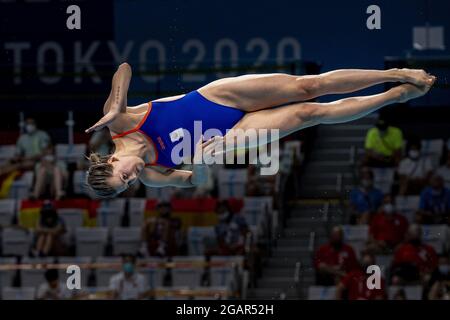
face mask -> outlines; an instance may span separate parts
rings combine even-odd
[[[362,186],[365,188],[371,187],[372,185],[372,181],[368,179],[363,179],[361,182]]]
[[[385,204],[383,207],[383,211],[387,214],[392,214],[394,210],[394,206],[392,204],[388,203],[389,204]]]
[[[128,262],[123,265],[123,271],[128,274],[133,274],[134,272],[134,265],[132,263]]]
[[[439,265],[439,272],[444,275],[448,274],[450,270],[450,265]]]
[[[222,221],[226,220],[228,216],[228,215],[227,211],[226,213],[223,213],[219,215],[219,220]]]
[[[54,160],[54,155],[50,155],[52,154],[48,155],[47,155],[43,157],[44,160],[49,162],[53,162]]]
[[[408,152],[410,158],[413,159],[418,159],[420,155],[420,152],[417,150],[410,150],[409,153]]]
[[[36,130],[36,126],[33,124],[26,124],[25,129],[26,132],[30,134],[34,132]]]

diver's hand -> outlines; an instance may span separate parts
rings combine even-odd
[[[98,131],[102,129],[113,122],[117,117],[120,113],[120,111],[118,110],[112,110],[105,115],[96,123],[85,131],[87,133],[93,132],[94,131]]]
[[[193,164],[207,164],[211,162],[215,156],[223,153],[223,148],[224,138],[219,136],[212,137],[212,138],[206,141],[202,141],[204,140],[203,134],[200,140],[197,142],[194,155]],[[217,154],[214,152],[219,151]]]

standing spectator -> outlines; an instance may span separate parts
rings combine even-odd
[[[242,215],[234,213],[226,201],[219,201],[216,206],[216,212],[219,221],[215,228],[215,230],[218,246],[218,255],[244,255],[245,243],[246,236],[249,230],[246,220]]]
[[[392,283],[396,285],[404,283],[424,282],[428,281],[430,274],[434,271],[437,266],[438,259],[435,250],[429,245],[422,243],[422,230],[420,225],[414,224],[409,227],[407,235],[407,241],[399,246],[394,255],[392,267]]]
[[[57,161],[52,148],[48,148],[41,159],[41,160],[36,166],[36,178],[33,193],[33,197],[37,199],[53,199],[60,200],[65,194],[64,185],[68,178],[68,174],[66,169],[66,165],[62,162]]]
[[[438,267],[433,273],[431,277],[429,285],[430,289],[427,296],[429,300],[450,300],[450,260],[448,255],[443,255],[439,257]]]
[[[417,220],[423,224],[449,224],[450,208],[450,190],[444,186],[444,181],[442,177],[438,175],[434,175],[430,181],[430,186],[425,188],[422,192],[420,198],[420,209],[417,215]]]
[[[418,139],[413,139],[409,141],[407,149],[407,157],[401,160],[398,168],[398,172],[400,179],[399,193],[402,195],[417,195],[426,185],[432,173],[432,164],[429,158],[421,155],[421,141]]]
[[[180,219],[174,218],[170,215],[172,209],[170,203],[166,202],[162,202],[157,205],[158,216],[149,218],[145,223],[142,230],[142,238],[144,243],[144,247],[141,251],[152,256],[159,256],[161,257],[178,255],[182,244],[181,222]]]
[[[54,269],[48,269],[44,274],[46,282],[40,285],[37,291],[36,298],[39,300],[58,300],[69,299],[73,297],[72,293],[67,287],[65,283],[59,281],[59,277],[58,270]]]
[[[35,161],[40,159],[44,152],[50,145],[50,137],[45,131],[38,129],[35,119],[31,118],[27,118],[25,121],[25,132],[20,135],[16,144],[17,151],[17,156],[16,160],[22,163],[22,167],[29,169],[33,167],[35,163]]]
[[[384,196],[383,205],[378,212],[371,219],[369,231],[370,237],[370,242],[369,246],[375,253],[388,253],[394,249],[403,241],[408,227],[408,221],[404,216],[396,212],[392,196],[388,194]]]
[[[141,299],[145,297],[147,288],[146,287],[146,282],[145,277],[141,274],[136,272],[136,257],[132,255],[124,255],[122,263],[122,271],[115,275],[111,277],[109,287],[113,299],[127,300],[136,299]]]
[[[389,125],[389,123],[384,119],[380,117],[375,126],[368,131],[365,140],[365,152],[366,152],[364,161],[365,165],[372,167],[394,167],[398,164],[401,157],[401,152],[403,145],[403,135],[400,129]]]
[[[385,283],[384,279],[381,279],[379,289],[372,289],[368,288],[367,283],[368,278],[371,274],[367,272],[367,268],[372,265],[375,265],[375,257],[367,252],[362,255],[360,266],[349,272],[343,277],[337,286],[336,291],[336,300],[382,300],[387,298],[385,290]]]
[[[436,174],[441,176],[444,179],[445,183],[445,187],[450,189],[450,150],[448,150],[446,154],[446,160],[444,164],[440,167],[437,169]]]
[[[359,224],[364,224],[368,223],[370,215],[378,210],[379,206],[382,204],[383,197],[383,193],[378,189],[374,187],[374,176],[372,171],[369,168],[365,167],[361,169],[360,176],[360,185],[351,191],[350,196],[350,204],[352,211],[352,220]]]
[[[355,253],[352,247],[345,243],[343,239],[343,229],[339,226],[335,226],[331,233],[329,243],[325,244],[318,248],[314,258],[314,265],[316,272],[316,281],[317,285],[329,286],[334,285],[344,276],[349,272],[356,268],[358,264]]]
[[[36,237],[36,243],[33,252],[34,256],[45,256],[52,255],[56,256],[61,255],[64,251],[64,247],[62,239],[62,236],[66,231],[65,225],[63,221],[58,215],[57,211],[50,202],[45,202],[40,213],[40,219],[37,227],[35,231]]]

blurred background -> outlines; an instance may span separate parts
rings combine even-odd
[[[449,124],[450,90],[450,4],[447,0],[379,1],[381,29],[370,30],[366,23],[372,12],[366,12],[372,1],[234,1],[218,2],[213,5],[201,1],[123,0],[108,1],[0,0],[0,298],[5,299],[450,299],[449,225],[450,201],[450,128]],[[251,73],[281,72],[300,75],[315,74],[341,68],[385,69],[405,67],[423,69],[439,77],[430,93],[409,103],[390,106],[377,113],[347,124],[314,127],[295,134],[281,141],[281,170],[276,176],[260,176],[258,165],[228,165],[211,167],[210,184],[195,189],[151,188],[138,184],[114,200],[98,200],[85,186],[86,156],[92,151],[108,154],[113,146],[107,130],[88,135],[83,131],[98,120],[110,88],[111,78],[119,64],[126,61],[134,68],[128,99],[130,105],[194,90],[216,79]],[[365,268],[376,263],[382,271],[381,290],[367,290]],[[81,266],[81,290],[68,290],[66,267],[72,264]],[[69,5],[78,5],[81,10],[81,30],[69,30],[66,26]],[[382,85],[363,91],[359,95],[381,92],[389,87]],[[337,96],[326,96],[317,101],[332,101]]]

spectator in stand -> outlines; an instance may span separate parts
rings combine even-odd
[[[430,274],[434,271],[437,266],[438,260],[437,255],[432,246],[422,243],[422,230],[420,226],[421,225],[413,224],[409,226],[406,242],[405,242],[399,246],[394,255],[392,267],[392,284],[396,285],[421,282],[424,283],[429,281]]]
[[[62,219],[59,217],[57,212],[53,205],[49,202],[45,202],[41,209],[39,221],[35,231],[36,237],[36,242],[35,247],[32,251],[34,256],[58,256],[63,254],[65,250],[62,237],[66,231],[65,225]]]
[[[450,224],[450,190],[444,186],[444,181],[442,177],[434,174],[430,181],[430,185],[423,190],[420,197],[420,208],[417,214],[417,222],[424,224]]]
[[[450,150],[448,150],[446,154],[446,160],[444,164],[440,167],[437,169],[436,174],[441,176],[444,179],[445,183],[445,187],[450,189]]]
[[[36,295],[37,300],[58,300],[69,299],[74,296],[70,290],[67,287],[66,283],[59,281],[59,274],[57,269],[48,269],[44,274],[46,282],[41,284],[38,288]]]
[[[396,127],[390,126],[388,121],[380,117],[375,126],[368,131],[365,140],[365,155],[364,164],[371,167],[394,167],[398,165],[401,157],[401,152],[403,145],[403,135],[401,130]]]
[[[368,223],[371,214],[377,211],[379,207],[382,203],[383,197],[383,193],[378,189],[374,187],[374,176],[372,171],[369,168],[365,167],[361,169],[360,176],[360,185],[351,191],[350,196],[350,204],[352,212],[351,222],[353,223],[364,224]]]
[[[249,231],[249,228],[245,218],[242,215],[234,213],[231,209],[227,201],[219,201],[216,206],[216,212],[219,221],[215,228],[216,237],[218,245],[218,255],[244,255],[246,237]]]
[[[362,255],[360,265],[356,268],[345,275],[340,281],[336,289],[336,300],[382,300],[387,298],[385,290],[385,280],[380,278],[380,288],[370,289],[366,284],[371,273],[367,273],[368,266],[375,265],[375,257],[371,254],[366,252]]]
[[[144,276],[136,271],[136,257],[132,255],[124,255],[122,265],[122,271],[115,275],[111,277],[109,287],[112,299],[128,300],[137,299],[141,299],[145,297],[147,292],[146,281]]]
[[[450,300],[450,259],[448,255],[441,255],[439,258],[438,268],[434,271],[431,277],[429,285],[429,290],[427,296],[429,300]]]
[[[17,141],[16,146],[16,156],[15,161],[20,162],[23,168],[30,169],[34,167],[36,161],[40,159],[46,149],[50,146],[51,142],[49,135],[45,131],[38,129],[35,119],[31,118],[27,118],[25,121],[25,132],[21,134]]]
[[[370,233],[369,247],[371,251],[378,254],[383,253],[389,253],[397,247],[404,240],[408,227],[408,223],[407,219],[396,211],[394,204],[393,197],[388,194],[384,196],[383,203],[379,210],[372,218],[370,222],[369,235]]]
[[[36,177],[32,196],[36,199],[54,199],[58,200],[65,196],[65,184],[68,179],[68,175],[66,166],[64,162],[56,160],[53,150],[53,148],[48,148],[44,151],[40,162],[36,164],[35,173]]]
[[[344,275],[358,267],[358,264],[355,253],[352,247],[345,243],[343,237],[343,229],[339,226],[335,226],[332,230],[330,237],[329,243],[325,244],[318,248],[314,258],[314,265],[316,272],[316,281],[317,285],[330,286],[337,284]]]
[[[401,160],[398,169],[399,179],[399,193],[402,195],[418,195],[426,185],[432,173],[433,168],[430,158],[421,155],[421,143],[420,139],[415,138],[408,141],[407,152],[407,157]]]
[[[170,203],[166,202],[162,202],[157,205],[158,216],[149,218],[144,224],[142,231],[143,246],[140,252],[145,255],[165,257],[177,255],[180,253],[180,249],[183,242],[181,228],[181,220],[177,218],[172,218],[171,213],[172,209]]]

